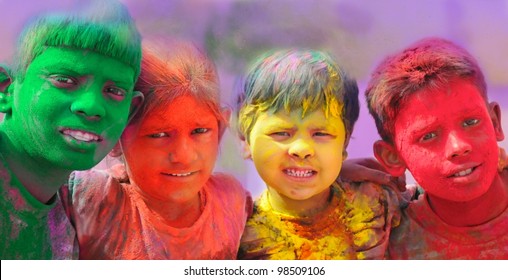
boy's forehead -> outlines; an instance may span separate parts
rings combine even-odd
[[[172,100],[169,104],[162,103],[150,109],[150,111],[144,115],[142,121],[144,128],[150,129],[151,128],[157,128],[167,126],[169,127],[183,125],[189,125],[217,123],[217,116],[207,104],[198,101],[192,96],[188,95],[184,95]]]
[[[37,63],[42,64],[56,65],[61,64],[72,63],[77,62],[85,58],[89,52],[89,51],[81,49],[72,48],[64,47],[46,47],[43,51],[33,58],[31,64]]]
[[[121,82],[133,82],[134,72],[130,66],[117,59],[94,52],[89,50],[64,47],[47,47],[44,51],[33,60],[29,67],[35,67],[47,70],[56,71],[69,71],[69,74],[84,74],[102,73],[108,76],[110,80]]]
[[[59,46],[49,46],[44,48],[44,49],[39,55],[34,58],[35,61],[39,56],[44,55],[44,59],[49,61],[53,59],[54,60],[61,61],[62,59],[71,60],[75,59],[77,61],[94,56],[100,56],[107,59],[115,61],[120,64],[122,64],[127,67],[129,67],[119,59],[88,49],[77,48],[73,47]]]
[[[299,123],[307,123],[311,124],[316,127],[324,127],[335,126],[343,123],[342,119],[338,117],[328,115],[326,116],[324,109],[319,109],[307,112],[304,114],[302,113],[303,109],[297,109],[289,112],[285,110],[279,110],[276,112],[272,112],[268,111],[264,112],[260,112],[260,114],[257,121],[266,125],[287,125]]]
[[[449,121],[460,120],[464,118],[486,114],[488,110],[487,104],[482,95],[476,86],[466,80],[455,80],[447,86],[435,89],[420,90],[410,95],[399,104],[400,108],[394,119],[396,134],[405,131],[420,130],[430,126]]]
[[[436,100],[442,96],[447,97],[440,100],[443,102],[451,103],[451,107],[463,106],[464,107],[471,102],[463,92],[467,91],[469,96],[474,95],[475,99],[479,98],[485,101],[481,105],[486,105],[487,101],[485,96],[475,84],[470,79],[460,78],[454,78],[443,84],[439,84],[435,87],[429,86],[402,95],[396,104],[397,107],[392,107],[397,112],[408,109],[417,110],[423,107],[428,106],[432,107]],[[456,103],[458,99],[461,103]],[[454,98],[451,98],[453,94]]]

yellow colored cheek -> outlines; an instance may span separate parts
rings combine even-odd
[[[269,159],[274,157],[279,153],[280,153],[282,149],[283,148],[278,145],[272,141],[265,141],[261,140],[259,141],[255,141],[251,147],[251,151],[252,155],[256,158],[265,159]]]

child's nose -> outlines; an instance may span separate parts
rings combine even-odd
[[[84,117],[89,120],[99,120],[105,116],[105,112],[103,96],[101,91],[93,90],[88,90],[78,95],[77,95],[76,99],[72,102],[71,107],[71,111],[76,114]]]
[[[191,139],[188,139],[188,137],[176,137],[175,141],[171,144],[172,146],[169,152],[169,160],[173,163],[177,163],[186,164],[191,163],[197,159],[197,154],[195,150]]]
[[[293,142],[290,145],[288,152],[291,156],[296,157],[302,159],[306,159],[310,157],[314,156],[314,152],[313,145],[306,140],[304,139],[298,139]]]
[[[451,159],[460,156],[469,154],[471,152],[472,148],[471,144],[467,141],[467,139],[462,136],[458,133],[454,132],[450,132],[446,140],[446,155],[447,159]]]

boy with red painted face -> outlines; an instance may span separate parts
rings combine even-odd
[[[229,111],[221,108],[218,78],[213,63],[192,45],[185,43],[173,43],[166,40],[146,43],[144,48],[141,73],[135,89],[145,93],[145,102],[137,115],[130,121],[114,151],[117,156],[123,153],[124,162],[106,171],[75,172],[71,178],[67,198],[68,211],[77,231],[80,248],[80,258],[85,259],[235,259],[244,226],[252,205],[249,193],[231,176],[220,173],[212,173],[219,149],[219,142],[227,126]]]
[[[355,80],[349,77],[329,55],[320,51],[291,49],[268,53],[256,60],[249,70],[239,96],[236,113],[239,135],[244,144],[244,156],[253,161],[256,169],[266,185],[266,189],[255,203],[253,213],[249,219],[243,234],[238,257],[244,259],[383,259],[392,225],[397,225],[399,215],[397,194],[390,188],[367,182],[359,183],[337,183],[336,179],[347,155],[346,148],[359,113],[358,90]]]
[[[504,138],[501,123],[500,109],[497,103],[488,101],[486,84],[482,73],[476,61],[467,51],[447,40],[430,38],[418,42],[399,53],[388,58],[377,67],[366,91],[368,106],[382,138],[374,144],[374,153],[381,164],[395,177],[408,169],[425,192],[417,201],[412,202],[404,212],[400,226],[392,231],[388,253],[390,258],[399,259],[508,259],[508,169],[498,172],[499,150],[496,143]]]
[[[141,52],[140,37],[128,12],[120,3],[109,1],[96,1],[86,7],[81,7],[75,12],[45,15],[30,22],[20,37],[14,60],[12,72],[3,70],[0,92],[0,111],[5,114],[0,130],[0,259],[68,259],[77,257],[77,252],[75,232],[64,211],[58,191],[67,180],[72,171],[91,168],[102,160],[117,142],[127,122],[131,105],[141,101],[140,95],[134,93],[133,88],[140,70]]]

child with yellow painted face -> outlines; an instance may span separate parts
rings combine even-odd
[[[100,1],[75,13],[45,15],[30,22],[20,37],[12,70],[2,69],[2,81],[0,91],[0,111],[5,114],[0,130],[0,259],[68,259],[77,257],[76,234],[63,209],[58,191],[67,180],[72,171],[91,168],[104,158],[118,140],[127,122],[131,105],[142,99],[132,91],[139,72],[141,56],[140,37],[126,9],[118,3]]]
[[[267,54],[255,62],[247,74],[236,112],[240,137],[244,141],[245,157],[252,159],[259,174],[266,184],[266,190],[255,203],[253,213],[249,219],[242,237],[238,258],[245,259],[375,259],[383,258],[392,226],[398,222],[398,202],[396,193],[390,189],[371,183],[336,183],[336,179],[346,156],[346,148],[359,112],[358,89],[355,81],[349,77],[330,56],[320,51],[308,50],[285,50]]]
[[[147,43],[144,48],[141,74],[135,88],[145,93],[145,102],[140,111],[128,125],[121,138],[120,144],[113,152],[123,154],[125,163],[117,165],[106,171],[95,170],[74,173],[69,184],[68,202],[70,216],[76,226],[80,248],[80,258],[87,259],[235,259],[244,225],[252,208],[252,201],[249,194],[236,179],[226,174],[212,173],[218,153],[220,139],[227,125],[229,113],[221,108],[218,78],[214,65],[206,56],[189,44],[161,40]]]

